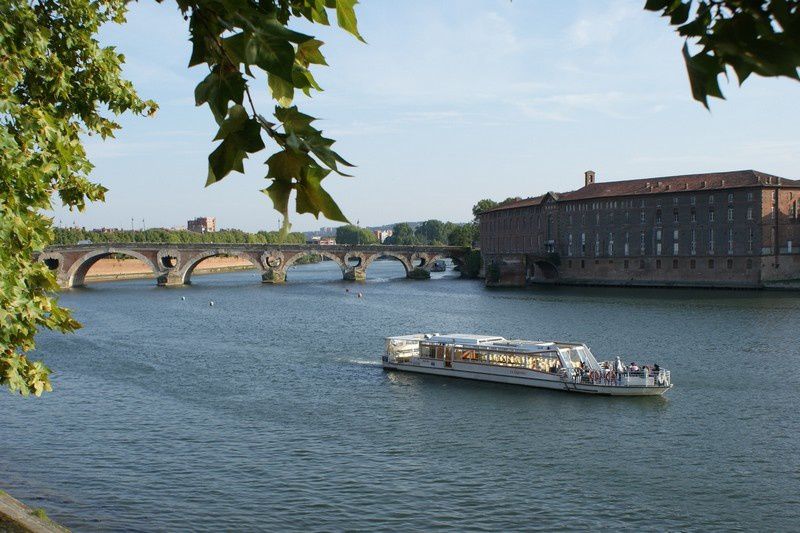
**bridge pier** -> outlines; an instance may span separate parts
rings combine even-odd
[[[279,284],[284,283],[286,279],[286,271],[278,268],[269,268],[266,270],[262,271],[262,283]]]
[[[351,267],[346,269],[343,275],[343,279],[347,281],[366,281],[366,269],[357,265],[356,267]]]
[[[159,272],[157,276],[157,282],[158,286],[170,287],[171,286],[180,286],[185,284],[183,278],[183,277],[180,273],[173,270],[167,270],[169,271]]]

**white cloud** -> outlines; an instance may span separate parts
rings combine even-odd
[[[598,45],[606,45],[612,42],[633,19],[642,12],[641,6],[630,2],[621,2],[617,1],[607,9],[585,14],[570,26],[567,32],[569,43],[574,47],[579,48]]]

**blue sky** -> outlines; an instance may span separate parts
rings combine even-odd
[[[692,99],[680,52],[683,42],[656,13],[642,11],[643,1],[453,0],[367,0],[357,7],[361,32],[369,44],[362,44],[338,29],[295,25],[327,42],[323,49],[330,66],[317,68],[314,75],[326,91],[296,101],[305,112],[324,118],[317,125],[336,139],[339,152],[357,166],[354,178],[329,177],[324,184],[351,220],[366,225],[433,218],[467,222],[476,200],[571,190],[582,186],[584,170],[594,169],[600,181],[711,171],[752,168],[790,178],[800,178],[800,141],[798,137],[800,84],[788,80],[752,78],[741,88],[733,82],[724,86],[728,101],[712,101],[710,113]],[[127,25],[107,28],[101,37],[126,55],[125,75],[134,82],[141,96],[156,100],[161,107],[155,118],[122,116],[123,130],[111,141],[89,138],[86,145],[96,167],[92,177],[110,189],[105,204],[93,204],[80,214],[58,208],[52,216],[62,225],[129,227],[133,216],[136,227],[182,227],[188,218],[216,215],[218,227],[277,230],[279,217],[264,194],[267,151],[245,163],[246,174],[231,174],[222,182],[204,189],[209,154],[216,127],[207,108],[194,107],[193,88],[204,76],[203,66],[187,69],[190,50],[187,27],[173,4],[147,1],[132,3]],[[257,108],[269,111],[273,107],[264,79],[253,82]],[[333,223],[295,214],[292,229],[306,231]]]

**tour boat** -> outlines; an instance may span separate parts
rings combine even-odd
[[[651,368],[623,364],[619,357],[612,361],[598,362],[584,343],[546,341],[508,340],[502,337],[465,334],[437,334],[395,335],[386,339],[386,353],[382,358],[384,368],[389,369],[504,383],[592,394],[630,396],[647,396],[662,395],[672,387],[670,372],[655,365]]]

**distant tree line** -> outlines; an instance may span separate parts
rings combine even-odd
[[[55,234],[54,244],[76,244],[82,241],[90,240],[95,243],[115,242],[148,243],[220,243],[231,244],[236,243],[259,244],[303,244],[307,241],[303,233],[293,232],[283,237],[276,231],[262,231],[251,233],[235,229],[226,229],[214,232],[202,233],[185,230],[176,230],[157,228],[142,230],[129,230],[95,231],[78,228],[54,228]]]
[[[472,247],[477,235],[477,225],[473,222],[459,224],[432,219],[426,221],[414,228],[409,223],[398,223],[393,226],[393,235],[385,239],[383,244],[390,245],[446,245]],[[337,227],[336,236],[336,242],[340,244],[378,244],[378,237],[368,229],[350,225]]]

